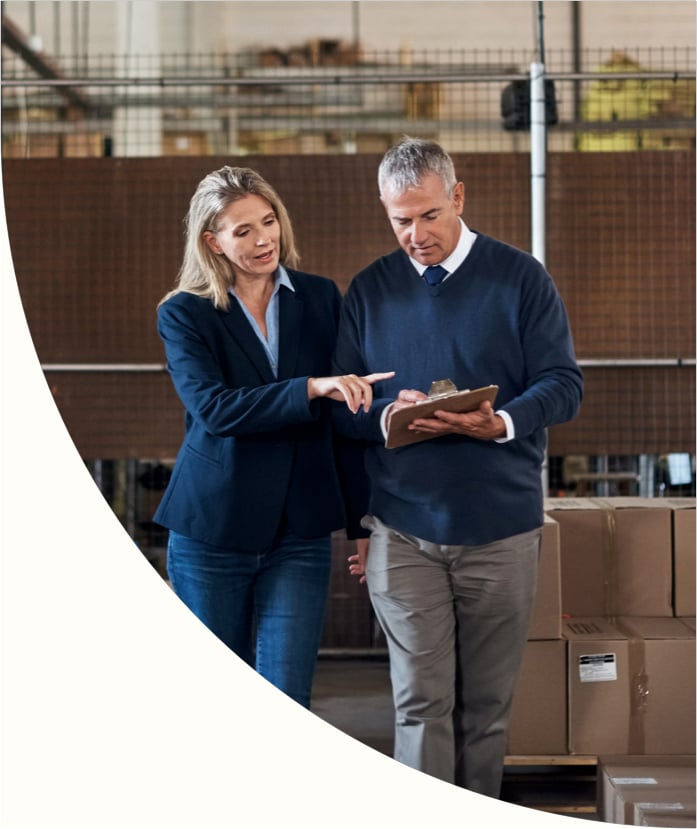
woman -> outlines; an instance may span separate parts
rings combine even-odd
[[[155,520],[169,529],[168,572],[174,592],[218,637],[263,676],[306,708],[310,703],[312,681],[322,629],[330,567],[330,533],[347,525],[342,493],[362,492],[359,472],[343,481],[330,424],[329,401],[341,401],[354,413],[371,408],[373,383],[392,374],[328,376],[341,298],[332,280],[296,271],[298,258],[288,213],[274,189],[254,170],[226,166],[207,175],[199,184],[188,210],[185,254],[175,287],[158,305],[158,331],[164,343],[171,378],[185,409],[185,436]],[[350,461],[346,469],[362,470],[362,465]]]

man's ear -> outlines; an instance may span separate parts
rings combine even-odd
[[[217,241],[216,235],[211,231],[205,231],[203,234],[203,238],[208,246],[214,253],[219,255],[223,253],[221,248]]]
[[[453,193],[453,199],[459,215],[461,215],[463,211],[465,202],[465,186],[462,181],[458,181],[455,186]]]

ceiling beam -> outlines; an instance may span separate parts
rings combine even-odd
[[[3,14],[2,19],[2,43],[14,52],[32,69],[43,79],[63,80],[66,79],[59,68],[46,53],[32,49],[29,45],[29,39],[16,24]],[[68,100],[70,105],[86,111],[91,108],[88,96],[71,86],[58,86],[57,91]]]

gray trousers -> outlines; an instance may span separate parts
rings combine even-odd
[[[482,546],[442,546],[399,532],[369,515],[362,522],[372,531],[365,574],[372,605],[387,639],[395,713],[395,759],[435,777],[491,797],[500,796],[509,712],[525,644],[536,584],[541,528]]]

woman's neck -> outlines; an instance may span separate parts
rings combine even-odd
[[[235,294],[252,315],[265,337],[267,336],[266,323],[266,313],[275,285],[274,273],[270,275],[250,276],[237,276],[233,284]]]

